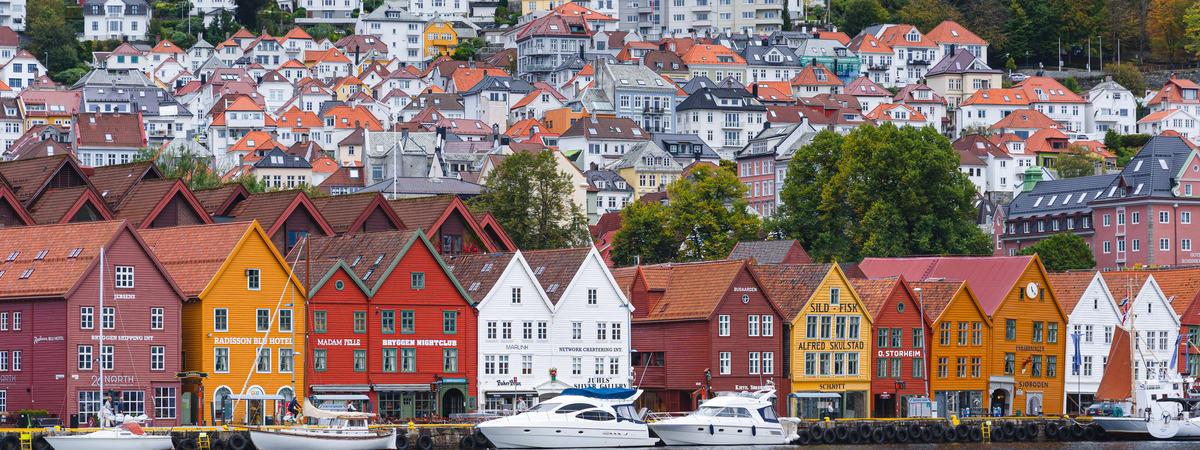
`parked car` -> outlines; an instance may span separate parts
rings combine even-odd
[[[1023,81],[1027,79],[1028,77],[1027,75],[1020,73],[1013,73],[1009,75],[1010,80],[1015,83]]]
[[[1088,416],[1113,416],[1118,406],[1115,402],[1102,402],[1100,403],[1094,403],[1088,407],[1086,412]]]

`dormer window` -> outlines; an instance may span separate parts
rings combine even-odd
[[[1183,99],[1188,100],[1193,100],[1197,99],[1197,89],[1182,89],[1182,95]]]
[[[920,38],[919,34],[917,32],[913,31],[906,35],[906,40],[909,42],[919,42]]]

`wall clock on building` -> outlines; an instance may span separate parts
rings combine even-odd
[[[742,302],[745,304],[749,302],[749,298],[748,294],[744,294],[742,297]]]
[[[1029,298],[1037,298],[1039,293],[1039,288],[1037,284],[1031,281],[1026,288],[1026,296]]]

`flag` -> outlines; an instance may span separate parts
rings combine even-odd
[[[1124,325],[1127,317],[1130,306],[1129,297],[1124,297],[1119,303],[1119,308],[1121,315],[1121,324]]]
[[[1169,369],[1173,370],[1176,369],[1176,365],[1178,360],[1179,352],[1178,353],[1179,344],[1185,336],[1181,334],[1177,336],[1177,339],[1173,348],[1172,358],[1169,365]]]
[[[1073,365],[1073,371],[1076,375],[1080,373],[1081,360],[1080,339],[1083,333],[1072,333],[1071,337],[1073,341],[1075,351],[1072,359]]]

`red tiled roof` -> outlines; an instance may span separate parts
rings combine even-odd
[[[584,246],[584,248],[575,248],[533,251],[523,252],[522,255],[533,270],[539,283],[542,287],[551,303],[556,305],[583,264],[591,249]]]
[[[248,191],[240,182],[231,182],[215,188],[191,191],[200,203],[206,212],[211,215],[220,213],[229,206],[233,201],[237,201],[239,196],[243,199],[249,195]]]
[[[147,142],[140,114],[79,113],[76,125],[76,138],[79,147],[141,148],[145,146]]]
[[[143,181],[137,184],[129,194],[114,208],[113,218],[130,220],[135,229],[148,227],[153,219],[162,211],[166,204],[178,197],[183,199],[202,223],[212,223],[212,220],[184,182],[178,178],[168,178]]]
[[[789,323],[797,317],[822,282],[830,273],[833,268],[833,264],[793,264],[779,265],[757,264],[753,268],[764,288],[777,303],[785,319]]]
[[[977,45],[988,45],[988,42],[980,38],[966,28],[952,20],[946,20],[927,33],[926,37],[936,43],[970,44]]]
[[[842,86],[843,84],[836,74],[830,71],[821,64],[817,63],[811,63],[803,68],[797,75],[788,82],[794,86],[818,86],[822,85],[831,86]],[[819,80],[818,74],[818,70],[823,72],[825,80]]]
[[[295,208],[304,208],[325,235],[331,235],[335,233],[302,190],[291,190],[289,191],[277,191],[251,194],[248,198],[237,205],[228,213],[237,221],[248,221],[257,220],[267,232],[268,235],[273,235],[283,223],[281,219],[287,218]]]
[[[694,45],[690,48],[680,57],[684,62],[690,65],[715,65],[719,64],[744,66],[746,62],[742,57],[728,48],[722,45],[714,45],[707,44],[703,45]],[[723,62],[718,60],[718,56],[724,57],[728,57],[729,61]],[[721,80],[714,80],[718,82]]]
[[[1014,287],[1019,279],[1034,262],[1035,256],[1014,256],[1010,257],[923,257],[901,258],[866,258],[859,265],[865,275],[874,278],[902,275],[908,280],[921,281],[932,279],[959,280],[967,281],[977,295],[982,307],[989,316],[997,310],[1010,290]]]
[[[89,208],[95,215],[95,220],[111,220],[112,216],[107,206],[95,191],[89,186],[77,186],[73,187],[52,189],[47,190],[32,207],[28,208],[29,213],[36,223],[40,225],[62,223],[74,221],[76,213],[83,208]]]
[[[114,242],[118,235],[129,229],[127,223],[120,221],[100,221],[29,227],[0,227],[0,246],[5,255],[17,253],[15,259],[0,266],[0,298],[25,297],[62,297],[73,291],[88,273],[101,248]],[[27,277],[23,277],[24,272],[32,270]],[[44,251],[43,258],[36,257]],[[76,251],[80,252],[72,257]]]
[[[340,234],[358,232],[369,216],[377,209],[381,210],[394,229],[404,229],[408,228],[394,212],[380,192],[367,192],[361,193],[320,197],[311,199],[312,203],[335,231]]]
[[[233,257],[233,252],[254,228],[254,222],[231,222],[227,223],[147,229],[138,231],[143,239],[158,257],[171,276],[187,296],[196,298],[208,287],[229,258]],[[202,241],[205,245],[194,245]]]
[[[663,295],[656,304],[649,308],[644,319],[633,319],[637,321],[687,320],[703,320],[708,318],[718,305],[740,272],[748,266],[742,261],[713,261],[709,262],[688,263],[641,269],[644,274],[653,273],[666,280],[667,287]],[[652,285],[647,274],[647,284]]]
[[[1075,271],[1077,272],[1054,273],[1048,273],[1047,276],[1048,281],[1055,291],[1056,297],[1062,307],[1068,314],[1072,313],[1096,274],[1094,271]],[[1127,276],[1122,273],[1122,277]]]

